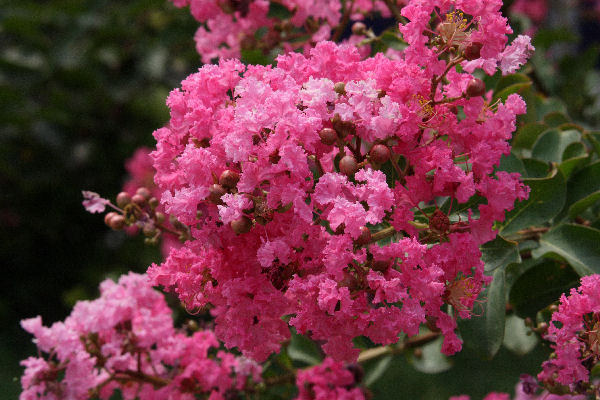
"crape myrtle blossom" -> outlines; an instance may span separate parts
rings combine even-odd
[[[590,372],[600,359],[600,290],[600,274],[582,277],[580,286],[571,290],[568,296],[563,293],[558,307],[558,311],[554,312],[545,338],[552,342],[555,356],[542,364],[543,370],[538,374],[538,378],[543,385],[550,390],[566,386],[571,393],[587,393],[591,390],[597,395],[597,389],[592,389],[590,381]]]
[[[171,0],[176,7],[189,6],[191,14],[201,25],[194,36],[197,51],[201,56],[203,62],[207,63],[216,58],[240,57],[242,49],[258,49],[266,53],[279,47],[289,51],[299,48],[310,48],[321,41],[339,38],[349,20],[361,20],[367,15],[376,13],[388,18],[391,13],[383,0],[357,0],[345,3],[340,0],[278,0],[274,1],[262,0]],[[355,44],[365,37],[363,32],[358,32],[347,40]],[[390,1],[396,7],[400,7],[406,2],[401,0]]]
[[[380,54],[365,60],[354,46],[320,42],[306,55],[291,53],[277,57],[277,66],[246,66],[235,60],[221,60],[218,65],[207,65],[189,77],[167,98],[172,117],[167,126],[154,132],[158,144],[152,155],[165,210],[190,228],[192,239],[179,249],[173,249],[165,262],[148,269],[153,283],[177,294],[190,311],[209,306],[216,322],[215,334],[230,348],[237,347],[247,356],[262,362],[290,337],[288,324],[322,344],[326,354],[336,360],[353,362],[359,354],[351,339],[363,335],[380,344],[396,343],[401,332],[414,336],[423,322],[444,335],[442,352],[453,355],[463,346],[456,333],[456,318],[470,318],[473,305],[489,278],[484,275],[479,246],[497,236],[492,225],[529,193],[515,173],[495,172],[501,156],[510,152],[508,140],[515,129],[516,116],[525,112],[525,102],[517,95],[510,95],[505,102],[492,103],[483,83],[468,72],[480,67],[486,72],[516,69],[524,60],[528,41],[521,38],[514,49],[505,46],[510,28],[500,13],[501,1],[411,1],[401,12],[411,22],[399,28],[409,46],[402,56],[392,60]],[[459,214],[452,213],[452,209],[479,197],[478,206]]]
[[[212,400],[225,399],[229,395],[246,390],[248,384],[260,381],[261,367],[253,361],[219,350],[219,343],[211,331],[198,331],[189,336],[173,328],[172,316],[163,295],[153,289],[145,275],[131,273],[121,277],[117,283],[107,279],[100,285],[101,297],[95,300],[78,302],[69,317],[63,322],[54,323],[51,327],[43,327],[41,317],[21,321],[23,328],[34,335],[38,350],[47,356],[31,357],[21,362],[25,369],[21,382],[24,389],[19,399],[85,399],[96,397],[107,400],[118,388],[125,399],[195,399],[197,394],[207,395]]]

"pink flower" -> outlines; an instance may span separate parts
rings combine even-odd
[[[103,198],[97,193],[89,191],[82,191],[82,193],[84,200],[82,203],[86,210],[91,213],[101,213],[105,211],[106,205],[110,204],[109,200]]]

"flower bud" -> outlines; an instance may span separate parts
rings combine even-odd
[[[353,34],[358,35],[365,35],[367,31],[367,29],[366,25],[362,22],[358,21],[353,24],[351,29]]]
[[[359,237],[354,241],[355,245],[360,246],[366,245],[370,243],[371,241],[372,236],[369,228],[365,226],[361,226],[363,227],[360,227],[360,233]]]
[[[231,222],[231,227],[233,230],[237,235],[249,232],[251,230],[252,226],[252,222],[248,217],[244,216],[242,216],[242,217]]]
[[[116,202],[118,207],[123,208],[129,204],[131,203],[131,196],[126,192],[121,192],[117,195],[116,200]]]
[[[218,184],[214,184],[210,186],[208,199],[213,203],[219,205],[224,203],[221,199],[221,198],[225,193],[226,195],[226,191],[224,187]]]
[[[153,210],[157,208],[159,204],[159,200],[155,197],[151,197],[149,201],[148,202],[149,205]]]
[[[164,223],[165,219],[165,214],[164,214],[160,212],[156,212],[155,215],[155,220],[157,224],[161,224]]]
[[[466,60],[471,61],[480,58],[480,51],[482,47],[482,43],[478,42],[472,42],[465,48],[464,52],[464,56]]]
[[[136,193],[132,198],[132,202],[140,207],[144,207],[146,203],[146,199],[145,197],[141,195]]]
[[[118,213],[114,212],[108,212],[104,217],[104,222],[107,226],[111,227],[110,222],[112,218],[119,215]]]
[[[334,91],[340,95],[344,95],[346,94],[345,87],[345,83],[343,82],[337,82],[334,86]]]
[[[235,188],[240,178],[239,174],[237,172],[227,169],[228,170],[224,170],[220,176],[219,180],[219,184],[224,187],[230,189]]]
[[[144,235],[145,236],[150,237],[155,235],[156,233],[156,227],[151,223],[145,223],[142,230]]]
[[[150,190],[145,187],[141,187],[136,190],[136,194],[141,196],[144,197],[146,200],[150,199],[151,195],[151,194]]]
[[[326,145],[332,145],[336,143],[338,138],[337,134],[335,130],[331,128],[324,128],[319,132],[319,136],[320,138],[322,143]]]
[[[484,82],[480,79],[477,78],[473,78],[468,84],[467,86],[466,93],[468,97],[476,97],[481,96],[485,94],[485,86]]]
[[[371,161],[377,164],[383,164],[389,160],[391,156],[391,152],[389,148],[385,145],[381,144],[375,144],[371,149],[369,155]]]
[[[441,233],[447,232],[450,226],[450,222],[448,216],[440,210],[436,210],[430,218],[429,223],[431,229]]]
[[[358,164],[354,156],[350,155],[345,155],[347,156],[342,157],[339,163],[339,169],[341,173],[349,177],[354,175],[358,169]]]
[[[123,215],[118,214],[110,218],[109,225],[111,229],[116,230],[122,230],[125,224],[125,219]]]

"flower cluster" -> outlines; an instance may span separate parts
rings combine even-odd
[[[191,15],[202,24],[195,34],[196,48],[205,63],[215,58],[239,57],[243,49],[259,50],[267,54],[274,49],[283,49],[289,51],[304,47],[310,48],[320,41],[339,38],[349,20],[363,20],[365,15],[377,13],[386,17],[390,16],[390,11],[384,0],[362,0],[347,2],[337,0],[171,0],[176,7],[190,6]],[[355,34],[348,40],[354,44],[365,37],[362,29],[355,30]],[[391,0],[387,2],[396,11],[405,1]]]
[[[349,364],[345,368],[341,362],[336,362],[327,357],[322,364],[306,370],[299,371],[297,375],[296,384],[299,390],[297,400],[327,400],[334,399],[357,400],[365,400],[365,393],[357,386],[362,379],[363,371],[361,367],[356,364]]]
[[[571,393],[586,393],[590,388],[589,379],[590,371],[600,360],[600,293],[598,289],[600,285],[600,275],[592,275],[581,278],[581,285],[577,288],[572,289],[569,296],[562,294],[558,311],[554,312],[545,338],[553,343],[552,346],[555,356],[542,364],[543,370],[537,378],[550,390],[558,388],[562,385],[567,386]]]
[[[93,301],[78,302],[65,322],[58,322],[49,327],[44,327],[40,317],[22,321],[23,328],[35,336],[35,341],[40,352],[46,353],[46,357],[31,357],[21,362],[26,371],[21,379],[23,390],[20,399],[86,399],[92,397],[108,399],[117,388],[125,399],[155,399],[159,398],[182,399],[194,399],[197,394],[209,395],[211,400],[225,399],[229,395],[245,390],[248,384],[260,381],[261,367],[244,357],[236,357],[219,349],[219,343],[211,331],[197,331],[191,337],[174,329],[171,314],[163,296],[151,287],[146,276],[132,273],[121,277],[118,283],[106,279],[100,286],[101,297]]]
[[[152,156],[165,211],[189,227],[193,239],[171,253],[163,265],[154,265],[147,271],[154,283],[176,293],[191,311],[209,306],[216,320],[216,334],[229,347],[238,347],[245,355],[261,361],[278,350],[281,342],[289,338],[289,325],[323,344],[324,352],[336,360],[354,361],[358,353],[351,340],[361,334],[380,344],[396,343],[399,333],[416,334],[422,322],[445,335],[442,351],[450,355],[462,349],[456,331],[456,317],[469,318],[474,303],[489,278],[484,275],[479,246],[495,237],[493,224],[529,193],[516,174],[494,171],[502,155],[508,153],[517,115],[525,112],[525,102],[516,94],[502,102],[492,102],[483,82],[472,75],[473,70],[514,72],[532,49],[526,36],[506,47],[510,27],[500,13],[501,1],[458,1],[422,0],[410,2],[401,12],[410,22],[399,27],[408,46],[400,58],[391,60],[380,54],[364,60],[356,47],[321,41],[307,56],[295,53],[279,56],[277,67],[245,66],[234,59],[205,66],[188,78],[167,98],[172,117],[168,125],[154,133],[158,145]],[[248,14],[262,2],[250,2]]]

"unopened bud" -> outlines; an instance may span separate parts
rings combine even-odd
[[[226,195],[226,191],[224,187],[218,184],[214,184],[210,186],[208,199],[213,203],[219,205],[219,204],[223,204],[223,202],[221,198],[225,193]]]
[[[149,201],[148,202],[149,205],[153,210],[157,208],[159,204],[159,200],[155,197],[151,197]]]
[[[117,215],[112,217],[109,222],[109,225],[111,229],[116,230],[122,230],[125,224],[125,219],[123,215],[117,214]]]
[[[366,25],[362,22],[358,21],[360,22],[355,22],[352,26],[352,33],[356,35],[365,35],[367,31],[367,29]]]
[[[365,226],[361,226],[360,229],[360,233],[359,237],[355,240],[355,244],[358,246],[368,245],[371,241],[372,236],[369,228]]]
[[[484,82],[480,79],[477,78],[473,78],[468,84],[467,86],[466,93],[468,97],[476,97],[481,96],[485,94],[485,86]]]
[[[143,231],[144,236],[150,237],[155,235],[156,233],[156,228],[152,223],[149,223],[145,224],[142,231]]]
[[[141,187],[136,190],[136,194],[141,196],[145,198],[146,200],[150,199],[151,195],[151,194],[150,190],[145,187]]]
[[[339,169],[341,173],[349,177],[354,175],[358,169],[358,164],[354,156],[350,155],[345,155],[347,156],[342,157],[339,163]]]
[[[343,82],[337,82],[334,86],[334,91],[340,95],[344,95],[346,94],[345,87],[345,83]]]
[[[141,207],[144,207],[146,203],[146,199],[145,197],[141,195],[136,193],[132,198],[132,202],[137,205]]]
[[[157,224],[161,224],[164,223],[165,219],[165,214],[164,214],[160,212],[156,212],[155,215],[155,220]]]
[[[337,134],[335,130],[331,128],[324,128],[319,132],[319,136],[320,138],[322,143],[326,145],[332,145],[336,143],[338,138]]]
[[[240,234],[246,233],[250,231],[252,227],[252,222],[248,217],[244,216],[242,216],[242,217],[231,222],[231,227],[234,232],[235,233],[239,235]]]
[[[240,178],[239,174],[237,172],[227,169],[228,170],[224,170],[220,176],[219,180],[219,184],[226,188],[230,189],[235,188]]]
[[[389,148],[385,145],[381,144],[375,144],[371,149],[369,155],[371,161],[377,164],[384,164],[389,160],[391,156],[391,152]]]
[[[119,215],[118,213],[114,212],[108,212],[104,217],[104,222],[107,226],[111,227],[110,222],[112,218]]]
[[[126,192],[121,192],[117,195],[116,200],[116,202],[118,207],[123,208],[129,204],[131,203],[131,196]]]
[[[478,42],[472,42],[465,48],[464,52],[464,56],[466,60],[471,61],[480,58],[480,52],[482,47],[482,43]]]

